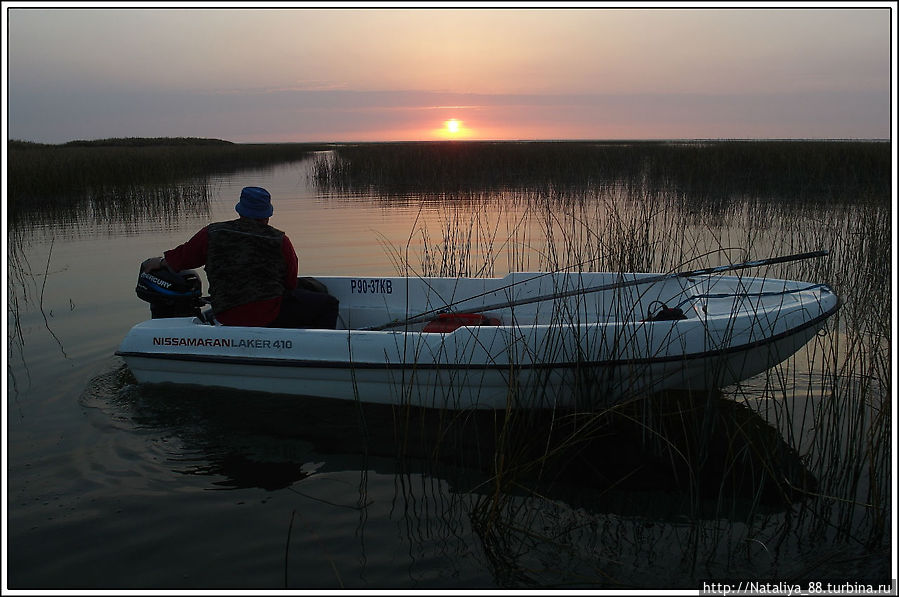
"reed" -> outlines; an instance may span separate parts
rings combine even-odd
[[[82,214],[95,209],[117,213],[125,207],[127,213],[142,209],[137,203],[151,204],[161,199],[172,204],[208,195],[208,176],[215,174],[303,159],[320,147],[315,145],[297,144],[238,144],[211,139],[173,138],[153,139],[134,138],[91,141],[75,141],[60,145],[49,145],[18,141],[8,142],[8,209],[11,223],[37,218],[43,213],[64,210]],[[149,198],[143,189],[151,189]]]
[[[317,155],[312,179],[321,187],[351,192],[407,193],[412,191],[431,193],[494,189],[526,189],[623,186],[628,189],[683,193],[693,201],[724,204],[737,195],[787,198],[791,201],[883,200],[889,196],[891,167],[890,146],[888,142],[810,141],[698,141],[692,142],[454,142],[337,145],[332,155]]]
[[[413,275],[496,275],[504,263],[536,270],[674,271],[825,248],[832,252],[827,258],[780,264],[748,274],[829,283],[845,305],[806,349],[753,380],[715,392],[692,395],[635,396],[623,403],[590,411],[525,413],[513,409],[525,388],[512,387],[507,411],[496,413],[496,440],[482,457],[491,476],[471,508],[472,525],[499,583],[504,586],[545,586],[549,577],[579,585],[617,587],[615,556],[605,553],[598,563],[584,552],[572,559],[578,570],[552,570],[545,565],[552,553],[574,553],[603,539],[582,535],[610,523],[600,514],[572,514],[571,527],[558,523],[559,504],[550,498],[555,487],[593,485],[595,511],[601,512],[621,489],[657,491],[653,511],[676,494],[685,535],[662,524],[650,538],[678,551],[688,567],[682,586],[692,588],[713,569],[726,576],[740,571],[776,575],[778,558],[795,562],[794,577],[813,581],[819,572],[806,565],[810,546],[858,545],[857,557],[877,561],[887,541],[891,518],[890,292],[891,210],[883,189],[857,178],[847,163],[840,185],[866,187],[867,193],[850,202],[832,183],[802,182],[783,198],[762,196],[773,188],[767,181],[748,195],[732,194],[727,201],[694,201],[681,187],[666,191],[653,185],[535,186],[516,192],[466,189],[427,196],[441,202],[441,218],[419,222],[420,263],[401,262],[402,272]],[[439,441],[453,443],[468,430],[457,418],[445,420]],[[596,402],[593,381],[587,374],[578,390],[587,404]],[[578,314],[560,309],[561,324]],[[802,176],[815,178],[822,172],[812,168]],[[708,182],[694,182],[692,188],[707,188]],[[739,156],[744,147],[722,154]]]

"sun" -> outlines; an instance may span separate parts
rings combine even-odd
[[[430,131],[430,137],[435,139],[450,140],[463,140],[472,138],[475,132],[462,120],[454,117],[442,121],[440,127]]]

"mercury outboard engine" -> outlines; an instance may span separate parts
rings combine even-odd
[[[136,289],[137,296],[141,299],[150,303],[151,318],[163,318],[200,316],[202,307],[205,303],[202,297],[202,283],[200,278],[194,270],[186,270],[174,272],[166,268],[161,268],[144,273],[142,264],[138,277]]]

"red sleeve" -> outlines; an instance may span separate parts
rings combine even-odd
[[[178,271],[196,268],[205,265],[207,256],[208,244],[208,232],[206,226],[194,235],[191,239],[175,248],[165,252],[164,257],[166,261],[173,270]]]
[[[286,270],[284,283],[287,290],[292,290],[297,287],[298,267],[298,259],[293,246],[286,233],[283,238],[281,250],[286,264]]]

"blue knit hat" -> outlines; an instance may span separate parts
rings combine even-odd
[[[273,212],[273,208],[271,204],[271,197],[268,191],[260,187],[246,187],[242,189],[239,202],[236,206],[236,210],[238,214],[244,217],[255,219],[264,219],[270,217]]]

